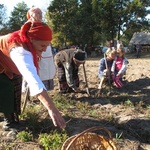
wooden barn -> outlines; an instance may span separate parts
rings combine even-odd
[[[131,50],[134,50],[134,47],[140,42],[142,45],[142,50],[143,52],[147,51],[145,52],[150,51],[150,32],[137,32],[135,33],[134,33],[132,38],[131,39],[129,43]]]

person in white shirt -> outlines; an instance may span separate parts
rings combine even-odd
[[[20,30],[14,32],[4,36],[0,36],[0,90],[0,104],[2,104],[0,107],[0,112],[3,112],[5,117],[5,123],[3,127],[4,130],[10,130],[16,128],[16,122],[18,125],[19,121],[14,117],[19,115],[20,111],[16,112],[17,105],[21,98],[20,94],[21,92],[20,83],[18,83],[19,86],[14,87],[13,81],[14,77],[22,75],[27,82],[29,86],[31,96],[36,96],[43,104],[46,108],[55,126],[59,126],[61,128],[65,128],[66,124],[64,119],[61,114],[55,106],[52,100],[49,96],[43,83],[38,74],[39,69],[38,60],[42,55],[42,54],[47,48],[49,46],[52,39],[52,32],[50,28],[45,23],[41,22],[34,22],[28,21],[22,26]],[[19,96],[15,93],[19,92]],[[9,92],[9,94],[6,93]],[[7,83],[7,88],[6,86]]]
[[[39,74],[40,78],[44,84],[47,90],[53,90],[54,88],[54,80],[53,80],[55,76],[56,72],[56,68],[54,63],[54,59],[52,51],[52,49],[51,45],[49,45],[46,50],[47,51],[43,52],[41,57],[39,61]]]

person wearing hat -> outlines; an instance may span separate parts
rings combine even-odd
[[[80,49],[66,49],[59,52],[55,55],[54,59],[56,66],[58,74],[59,88],[60,92],[64,93],[73,91],[76,92],[80,92],[79,87],[79,78],[78,74],[79,66],[84,63],[85,63],[85,59],[86,53]]]
[[[47,90],[53,90],[54,88],[54,82],[53,78],[55,77],[56,72],[56,68],[54,62],[52,50],[52,47],[50,43],[49,47],[48,45],[46,51],[44,51],[39,59],[38,63],[39,67],[38,73],[40,77],[40,78],[45,86]],[[42,12],[40,8],[36,7],[32,7],[32,8],[28,10],[27,15],[26,15],[28,20],[26,21],[29,22],[42,22]],[[22,91],[24,93],[25,93],[27,89],[27,84],[25,80],[23,78]]]
[[[28,21],[35,22],[42,22],[42,12],[40,8],[36,7],[32,7],[32,8],[28,10],[26,17],[27,17]]]
[[[53,122],[54,126],[58,126],[61,128],[65,128],[66,124],[64,119],[54,104],[52,100],[49,96],[44,85],[41,80],[38,74],[39,67],[38,64],[38,57],[41,57],[42,52],[46,51],[46,49],[52,39],[52,31],[47,24],[40,22],[34,22],[28,21],[22,26],[20,30],[14,32],[0,37],[0,94],[0,112],[4,113],[4,123],[2,128],[5,130],[18,130],[19,120],[18,114],[19,116],[21,111],[20,105],[21,103],[21,96],[22,76],[26,80],[29,86],[31,96],[36,96],[42,103],[46,108]]]
[[[101,94],[102,87],[105,82],[108,78],[109,77],[111,76],[111,69],[113,62],[113,61],[115,58],[116,54],[116,50],[113,49],[113,50],[110,48],[108,48],[104,55],[104,58],[100,59],[98,71],[98,78],[100,79],[100,83],[98,87],[99,91],[99,94]]]

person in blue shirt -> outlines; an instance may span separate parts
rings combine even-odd
[[[108,48],[108,49],[104,55],[104,58],[100,59],[98,71],[98,78],[100,79],[100,83],[98,87],[100,93],[101,95],[101,90],[104,82],[108,79],[109,76],[110,78],[111,73],[111,69],[113,61],[116,55],[116,53],[115,49]]]

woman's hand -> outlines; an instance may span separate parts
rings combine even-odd
[[[61,114],[55,106],[52,100],[49,96],[47,92],[48,91],[43,90],[40,94],[37,95],[39,100],[40,100],[47,109],[50,116],[53,122],[54,126],[59,126],[61,128],[65,128],[66,126],[65,120],[64,119]]]
[[[48,111],[49,114],[53,122],[54,126],[58,126],[63,129],[64,128],[66,127],[66,124],[64,119],[61,114],[57,109],[58,108],[54,107],[49,110]]]

